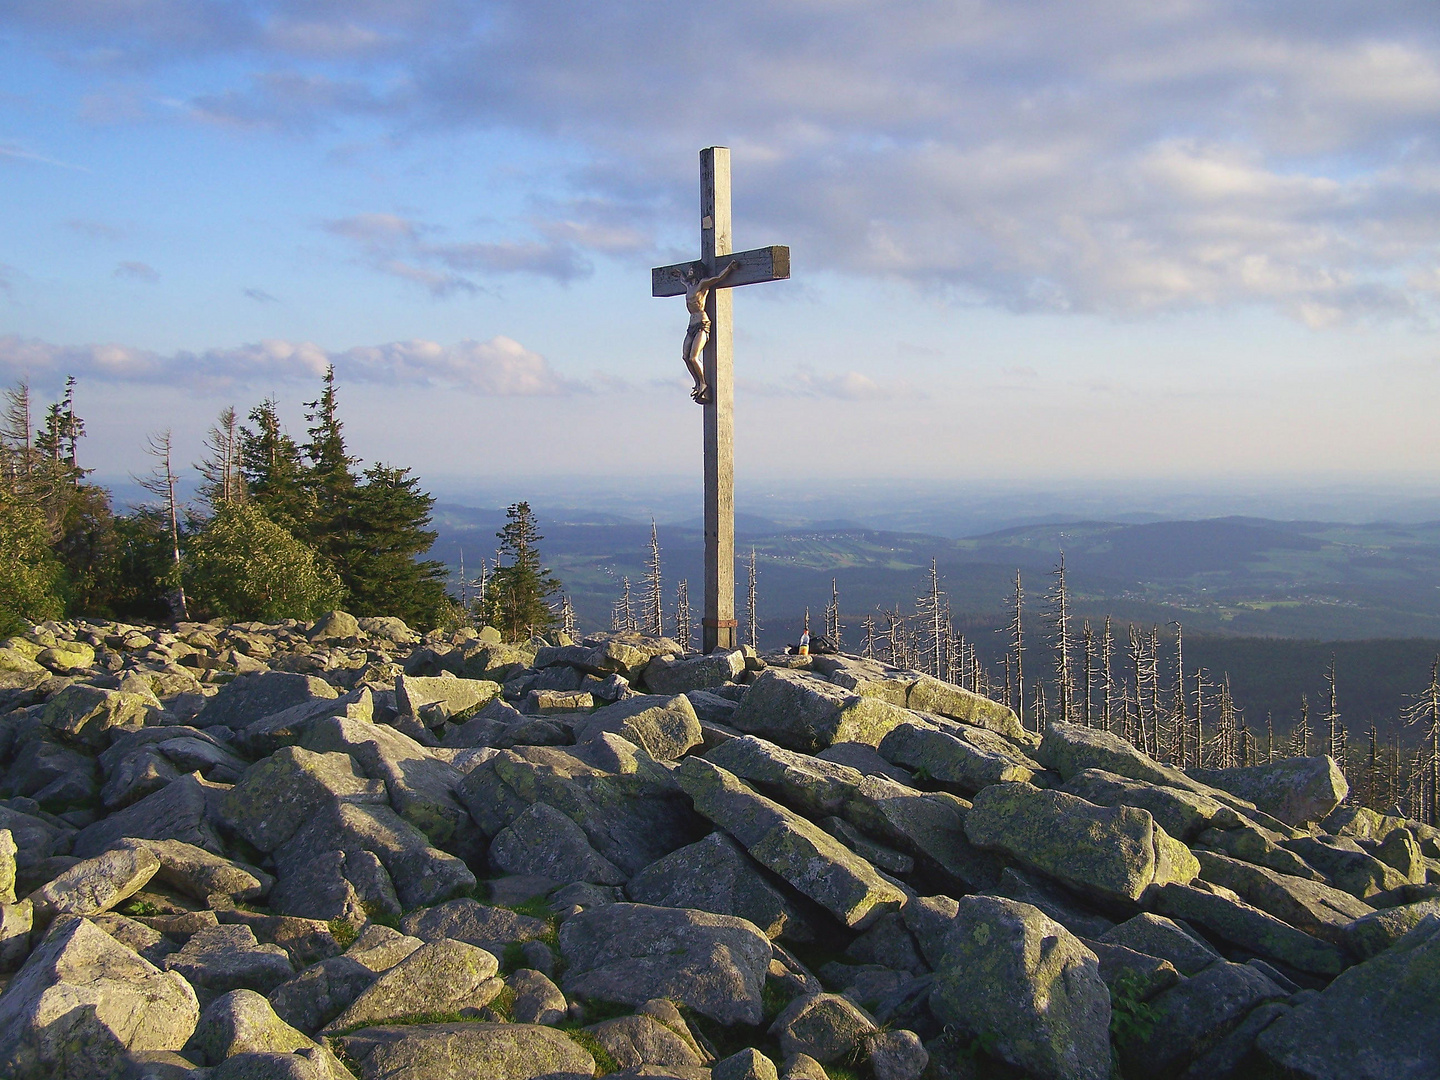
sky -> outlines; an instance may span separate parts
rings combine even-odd
[[[1433,3],[1200,0],[835,0],[561,3],[551,0],[0,0],[0,382],[27,378],[46,400],[74,373],[88,433],[81,454],[102,478],[144,471],[146,434],[170,427],[183,460],[222,407],[275,398],[297,432],[325,365],[334,363],[351,450],[453,488],[471,478],[634,478],[699,475],[701,429],[679,353],[686,321],[681,301],[649,296],[649,267],[698,255],[698,149],[714,143],[732,148],[736,246],[791,245],[792,279],[736,290],[736,483],[841,483],[850,478],[1059,485],[1142,477],[1180,487],[1267,476],[1277,483],[1397,483],[1440,494],[1440,341],[1440,26]]]

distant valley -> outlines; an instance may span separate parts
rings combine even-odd
[[[1440,648],[1440,524],[1346,524],[1239,517],[1138,523],[1090,521],[1025,525],[963,539],[861,528],[842,522],[813,522],[796,528],[744,513],[737,517],[737,601],[743,621],[745,568],[752,546],[756,556],[762,647],[793,641],[807,606],[816,626],[837,582],[848,648],[858,648],[863,617],[886,607],[913,611],[934,557],[956,626],[975,643],[982,661],[997,662],[1015,570],[1020,569],[1026,593],[1027,634],[1036,670],[1042,670],[1042,601],[1063,549],[1077,630],[1085,618],[1160,627],[1168,639],[1176,622],[1184,625],[1187,670],[1202,664],[1218,679],[1228,672],[1238,701],[1253,724],[1271,710],[1287,727],[1302,692],[1318,700],[1324,666],[1334,651],[1341,677],[1342,711],[1351,725],[1388,722],[1428,677],[1430,660]],[[650,523],[621,515],[571,511],[551,514],[540,504],[543,555],[571,595],[582,629],[609,628],[611,609],[627,575],[638,598],[649,541]],[[492,552],[504,511],[439,504],[433,525],[441,534],[431,554],[457,569],[462,551],[469,577]],[[659,526],[667,610],[673,610],[675,582],[688,578],[694,597],[700,591],[702,547],[698,521]]]

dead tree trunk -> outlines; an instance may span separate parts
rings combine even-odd
[[[757,609],[757,574],[756,551],[752,545],[748,569],[746,644],[758,650],[758,635],[759,631]]]
[[[654,638],[664,637],[663,620],[663,599],[660,550],[656,522],[652,519],[651,538],[642,598],[642,609],[644,613],[644,631],[647,636]]]
[[[676,632],[677,642],[685,653],[690,653],[693,648],[693,621],[688,594],[688,579],[683,579],[677,583],[676,616]]]
[[[1069,630],[1069,612],[1065,557],[1062,549],[1058,565],[1052,573],[1055,580],[1050,595],[1049,620],[1051,624],[1058,699],[1056,713],[1061,720],[1068,723],[1074,721],[1074,682],[1071,667],[1071,657],[1072,645]]]
[[[172,621],[177,622],[189,619],[188,608],[182,580],[182,562],[179,544],[177,487],[178,477],[173,473],[171,431],[167,429],[149,437],[145,452],[157,461],[151,476],[136,479],[142,488],[162,499],[162,510],[166,518],[172,543],[173,562],[171,588],[165,597],[171,609]]]

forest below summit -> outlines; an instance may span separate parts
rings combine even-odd
[[[146,448],[155,468],[137,481],[150,498],[134,508],[117,508],[110,489],[90,481],[82,450],[87,425],[75,409],[75,379],[69,379],[59,400],[40,411],[24,381],[6,390],[0,426],[0,636],[17,632],[27,623],[65,616],[136,621],[308,619],[340,605],[429,628],[454,617],[443,564],[423,558],[437,536],[428,527],[433,501],[409,470],[379,463],[357,472],[358,460],[347,451],[333,367],[325,373],[317,399],[306,403],[306,430],[303,442],[286,433],[273,398],[254,406],[243,423],[233,406],[222,411],[200,450],[198,500],[186,502],[181,492],[192,488],[186,449],[175,446],[168,430],[150,435]]]

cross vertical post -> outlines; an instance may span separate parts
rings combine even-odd
[[[699,364],[705,379],[703,403],[705,583],[701,646],[706,653],[737,648],[738,639],[735,609],[734,538],[733,306],[729,290],[739,286],[789,279],[790,249],[780,244],[735,253],[731,228],[731,177],[729,148],[714,146],[700,151],[701,259],[652,269],[652,296],[685,296],[693,318],[684,342],[687,369],[695,358],[689,351],[702,330],[708,334]],[[703,327],[699,308],[702,294],[707,327]],[[702,400],[698,380],[694,398]]]
[[[705,606],[702,624],[702,652],[735,649],[738,629],[734,611],[734,538],[733,299],[729,289],[713,289],[706,303],[713,330],[704,350],[704,369],[711,392],[704,409],[704,468]],[[725,147],[710,147],[701,151],[701,259],[708,267],[720,268],[720,257],[732,253],[730,151]]]

